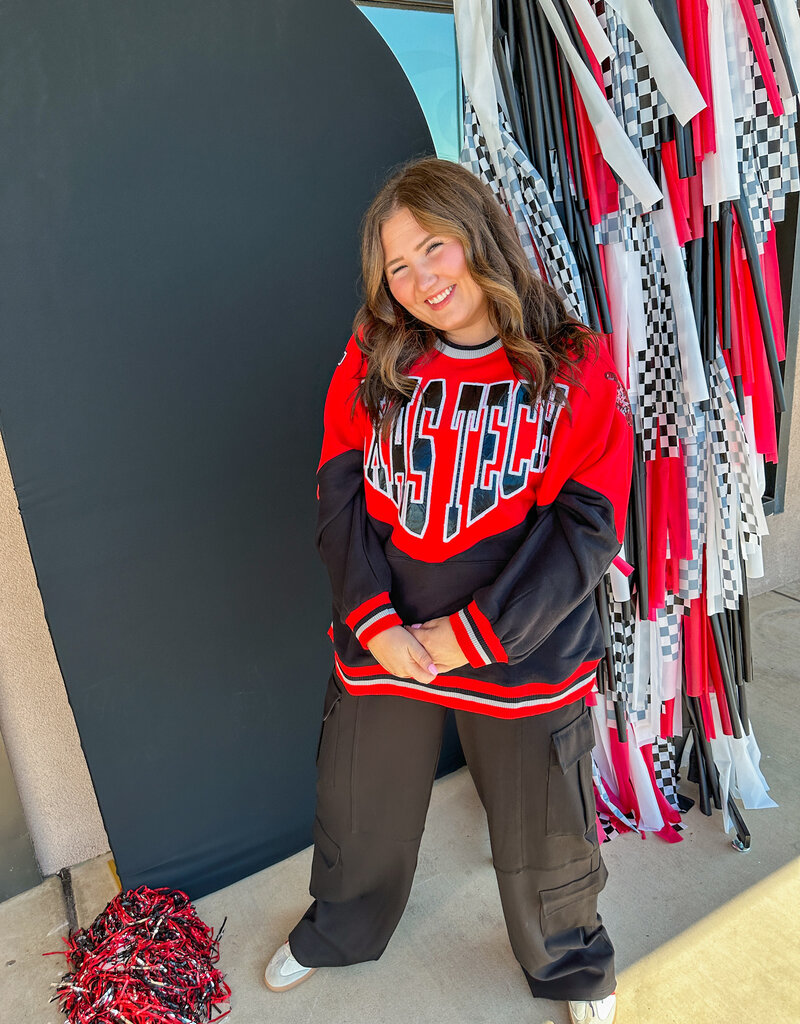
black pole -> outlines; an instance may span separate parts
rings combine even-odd
[[[588,205],[576,211],[576,221],[583,244],[581,248],[588,256],[600,325],[602,332],[608,334],[612,331],[613,327],[598,250],[594,240],[594,235],[589,216]]]
[[[679,177],[683,179],[690,177],[688,158],[684,128],[673,115],[673,124],[678,172]]]
[[[696,728],[696,734],[699,739],[698,758],[705,766],[708,788],[716,808],[721,810],[721,794],[712,753],[709,741],[705,733],[699,697],[687,698],[687,703]]]
[[[786,404],[770,314],[754,231],[749,215],[741,199],[734,199],[733,203],[740,229],[750,272],[772,381],[776,406],[780,412],[786,412]]]
[[[709,616],[709,621],[711,626],[724,687],[725,695],[733,732],[735,738],[741,738],[743,734],[739,718],[738,707],[732,675],[725,643],[721,615],[716,613]]]
[[[750,731],[746,692],[746,682],[744,674],[744,661],[742,637],[738,610],[727,610],[728,624],[733,651],[736,691],[739,715],[744,733],[748,735]]]
[[[709,206],[704,209],[704,236],[703,240],[704,264],[704,313],[705,334],[704,345],[708,360],[712,362],[716,354],[716,298],[715,275],[715,227]]]
[[[564,2],[564,0],[554,0],[554,5],[561,20],[567,30],[573,45],[586,66],[591,69],[591,65],[588,56],[585,51],[584,45],[579,33],[571,10]]]
[[[538,5],[536,12],[538,19],[540,36],[544,58],[544,67],[552,116],[553,140],[561,185],[561,189],[564,212],[564,228],[570,243],[574,244],[576,236],[570,174],[567,162],[561,115],[560,92],[554,50],[556,43],[544,13]]]
[[[732,241],[733,219],[730,202],[726,200],[720,204],[720,211],[717,237],[720,267],[721,291],[719,298],[722,344],[723,350],[729,350],[731,346],[731,247]]]
[[[519,38],[521,50],[521,70],[531,127],[530,137],[532,150],[529,155],[548,187],[552,189],[552,182],[546,146],[546,131],[541,93],[537,76],[538,63],[537,59],[531,19],[527,0],[516,0],[520,33]]]
[[[736,830],[737,840],[733,842],[734,847],[742,852],[748,851],[751,847],[751,835],[731,793],[729,793],[727,804],[728,810]]]
[[[576,202],[579,210],[586,208],[586,202],[580,157],[580,150],[578,138],[577,125],[572,87],[572,75],[568,64],[561,49],[557,47],[557,55],[561,81],[565,118],[567,124],[569,145],[572,161],[573,179],[577,198]]]
[[[634,437],[634,455],[632,481],[632,495],[634,499],[634,510],[636,521],[636,537],[637,543],[636,566],[638,589],[639,618],[645,620],[649,618],[649,591],[647,548],[647,528],[645,492],[646,482],[644,470],[641,438],[637,431]]]
[[[613,661],[611,620],[604,577],[595,589],[595,599],[597,605],[603,633],[605,650],[603,659],[604,671],[608,680],[608,688],[612,695],[618,693]],[[627,730],[623,710],[620,701],[612,697],[618,738],[621,743],[627,742]]]
[[[753,662],[750,625],[748,585],[744,560],[740,551],[740,573],[742,580],[742,593],[740,597],[738,611],[742,641],[743,669],[744,678],[749,682],[753,682]]]
[[[502,37],[495,37],[493,45],[494,57],[506,103],[506,111],[514,138],[526,154],[531,151],[522,120],[518,96],[507,61]]]
[[[798,85],[790,57],[788,46],[781,23],[776,11],[773,0],[762,0],[766,15],[771,27],[773,38],[779,51],[781,59],[785,67],[790,91],[793,96],[798,95]]]

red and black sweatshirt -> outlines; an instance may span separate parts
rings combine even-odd
[[[586,390],[557,377],[554,386],[568,395],[573,417],[550,396],[533,407],[498,338],[476,347],[461,347],[441,341],[409,370],[418,385],[385,441],[376,436],[363,403],[352,401],[366,364],[352,337],[333,376],[326,401],[322,455],[318,471],[319,514],[317,544],[332,581],[334,658],[337,675],[349,693],[395,694],[504,718],[534,715],[576,701],[593,687],[596,666],[605,649],[593,591],[621,546],[631,476],[633,435],[627,394],[605,349],[574,365]],[[469,664],[437,676],[430,685],[390,675],[367,650],[369,640],[388,627],[425,621],[447,615]]]

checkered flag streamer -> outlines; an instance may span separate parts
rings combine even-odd
[[[660,738],[654,742],[652,748],[656,783],[668,802],[676,809],[680,809],[678,805],[675,757],[675,746],[673,738]]]
[[[678,595],[667,591],[665,595],[665,604],[663,608],[656,609],[656,619],[661,657],[666,660],[675,661],[679,658],[681,649],[681,628],[686,606],[682,598]]]
[[[539,273],[544,269],[546,277],[560,295],[571,314],[584,321],[589,317],[576,261],[552,199],[543,180],[511,136],[509,125],[503,111],[499,109],[502,150],[498,155],[501,165],[498,169],[494,167],[474,108],[467,97],[465,104],[465,136],[460,161],[491,187],[498,199],[510,212],[524,250],[532,267]]]
[[[649,215],[634,217],[633,231],[640,260],[647,332],[638,342],[637,361],[638,370],[637,393],[642,425],[642,446],[645,460],[654,459],[659,452],[663,458],[680,456],[679,439],[691,436],[693,423],[685,398],[676,341],[676,327],[671,288],[666,273],[660,244]]]
[[[703,552],[706,542],[708,500],[707,502],[708,460],[706,438],[706,417],[702,410],[694,409],[693,424],[694,435],[682,441],[687,490],[687,501],[692,558],[679,560],[679,583],[678,594],[687,603],[701,596],[703,584],[702,572],[703,564]]]

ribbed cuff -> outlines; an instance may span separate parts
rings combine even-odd
[[[402,625],[402,621],[392,606],[388,592],[384,592],[363,603],[349,614],[345,621],[361,644],[366,650],[369,641],[382,632],[397,625]]]
[[[508,656],[486,617],[473,601],[465,608],[449,616],[449,620],[462,651],[472,667],[481,668],[493,663],[508,663]]]

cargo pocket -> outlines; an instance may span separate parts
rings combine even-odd
[[[597,897],[607,881],[607,868],[601,859],[597,868],[583,877],[556,888],[540,892],[540,923],[545,946],[550,956],[557,958],[564,950],[577,948],[582,945],[586,934],[594,932],[598,925]],[[578,933],[581,928],[585,934]]]
[[[568,725],[551,735],[550,756],[548,770],[547,791],[546,834],[550,836],[584,836],[594,823],[595,817],[591,763],[591,753],[595,740],[591,711],[587,707],[580,716]]]
[[[320,779],[333,787],[335,778],[335,769],[339,727],[338,712],[342,695],[333,677],[331,677],[326,691],[323,709],[323,715],[317,747],[316,762]]]
[[[309,887],[312,897],[322,899],[335,899],[341,883],[341,854],[340,849],[323,827],[318,818],[314,818],[312,833],[314,845],[310,883]]]

